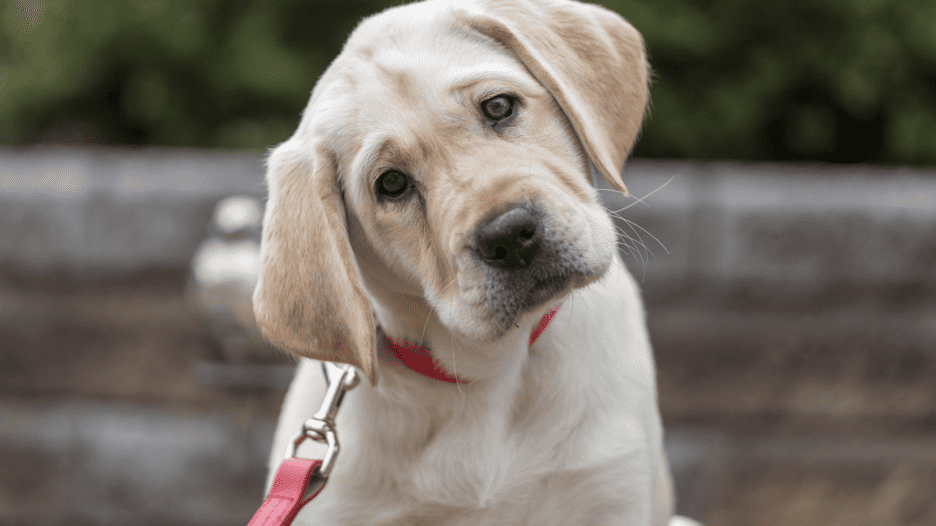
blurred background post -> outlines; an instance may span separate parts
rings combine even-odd
[[[619,210],[623,257],[643,286],[658,365],[661,404],[681,512],[711,524],[936,525],[936,176],[936,4],[930,0],[864,0],[761,2],[746,0],[601,1],[630,20],[644,34],[654,72],[651,109],[624,180],[641,203],[603,191],[608,209]],[[242,2],[8,0],[0,4],[0,525],[245,524],[260,502],[269,442],[294,363],[259,339],[250,314],[266,150],[289,137],[316,80],[360,19],[393,3],[374,0]]]

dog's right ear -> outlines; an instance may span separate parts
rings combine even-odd
[[[311,148],[292,139],[275,149],[269,158],[266,178],[269,195],[264,217],[260,258],[260,277],[253,295],[254,314],[264,335],[275,345],[298,356],[351,364],[359,368],[376,385],[376,335],[369,302],[361,284],[347,235],[344,205],[338,183],[334,160],[324,147]]]
[[[548,89],[564,112],[590,160],[613,188],[626,195],[627,191],[621,176],[621,170],[636,140],[649,99],[649,70],[642,35],[617,13],[598,5],[562,0],[480,0],[461,4],[454,15],[468,27],[500,43],[517,56],[532,75]]]

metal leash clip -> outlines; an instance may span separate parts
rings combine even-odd
[[[345,393],[360,384],[360,377],[356,372],[353,366],[346,364],[338,364],[331,362],[321,362],[327,385],[326,394],[318,411],[309,419],[304,422],[301,431],[294,436],[287,448],[285,459],[296,458],[299,445],[308,438],[327,445],[327,449],[317,473],[324,479],[328,477],[340,449],[335,428],[335,418]]]

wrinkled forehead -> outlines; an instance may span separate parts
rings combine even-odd
[[[496,41],[458,24],[448,7],[432,7],[430,3],[410,5],[389,10],[366,20],[355,30],[339,56],[319,82],[313,97],[313,126],[337,148],[341,157],[352,156],[375,137],[397,136],[401,141],[419,130],[429,131],[459,118],[459,112],[473,102],[467,99],[470,90],[484,84],[508,88],[522,92],[543,92],[543,88],[516,57]]]
[[[453,6],[444,3],[424,2],[390,9],[363,21],[350,36],[342,54],[361,67],[359,73],[369,82],[378,83],[405,96],[407,88],[414,82],[435,88],[439,85],[452,85],[453,75],[486,65],[498,69],[519,69],[524,72],[522,65],[501,44],[465,26]]]

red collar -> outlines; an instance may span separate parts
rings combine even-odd
[[[403,364],[412,370],[429,378],[454,383],[467,383],[468,380],[460,379],[445,372],[434,360],[429,349],[404,341],[399,343],[385,336],[385,340]],[[559,305],[544,316],[530,335],[529,345],[532,345],[546,329],[558,311]]]

